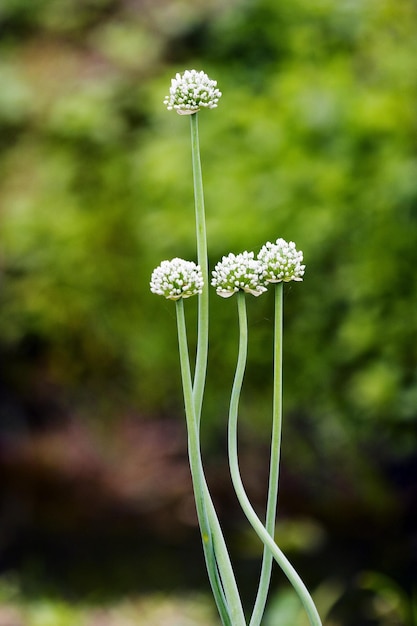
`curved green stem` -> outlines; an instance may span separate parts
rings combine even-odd
[[[201,532],[204,552],[209,578],[216,604],[224,626],[246,626],[240,599],[227,551],[220,528],[208,490],[202,465],[199,438],[199,428],[195,410],[186,328],[183,299],[176,300],[177,324],[181,371],[187,426],[189,459],[198,518]]]
[[[279,471],[282,424],[282,348],[283,326],[283,282],[275,284],[274,336],[273,361],[274,365],[273,384],[273,405],[272,428],[269,480],[265,527],[270,536],[274,537],[278,495]],[[270,584],[273,559],[271,551],[264,546],[261,574],[257,595],[250,622],[250,626],[259,626],[264,613]]]
[[[190,115],[191,131],[192,162],[194,190],[197,248],[197,256],[204,282],[203,293],[199,296],[198,309],[198,329],[196,362],[193,387],[195,407],[197,419],[200,420],[204,390],[206,376],[208,352],[208,329],[209,307],[208,270],[208,261],[204,198],[199,144],[198,121],[198,113]]]
[[[238,461],[237,446],[237,426],[239,399],[242,387],[247,357],[247,318],[245,298],[244,293],[239,291],[237,295],[239,320],[239,348],[237,365],[232,390],[229,413],[228,444],[230,470],[235,491],[244,512],[248,520],[266,548],[270,550],[271,554],[287,577],[297,593],[307,613],[311,626],[322,626],[320,618],[314,603],[306,587],[297,572],[279,548],[260,520],[252,506],[246,494],[241,478]]]

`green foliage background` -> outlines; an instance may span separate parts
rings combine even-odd
[[[414,0],[320,0],[204,2],[166,1],[136,3],[119,0],[60,1],[54,0],[3,0],[0,12],[3,34],[0,44],[0,341],[4,381],[23,397],[49,393],[91,418],[115,417],[128,406],[148,415],[182,414],[173,306],[148,292],[150,272],[165,257],[195,258],[192,186],[188,120],[166,111],[162,103],[173,74],[187,68],[205,69],[224,92],[217,111],[203,111],[199,117],[211,266],[228,251],[258,250],[265,241],[282,237],[295,241],[304,254],[307,267],[304,283],[285,288],[285,457],[303,468],[333,467],[335,463],[362,480],[370,451],[389,459],[411,455],[416,445],[417,391],[417,295],[415,269],[417,262],[417,14]],[[241,414],[249,433],[259,438],[267,433],[271,399],[271,296],[250,301],[250,360]],[[236,304],[212,296],[211,355],[205,417],[207,434],[223,430],[236,353]],[[190,324],[195,312],[189,303]]]

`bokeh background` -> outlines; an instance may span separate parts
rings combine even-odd
[[[149,293],[149,273],[165,257],[195,258],[189,120],[167,112],[162,103],[175,72],[196,68],[216,79],[223,95],[217,110],[202,112],[199,119],[211,267],[228,251],[258,250],[265,241],[285,237],[303,250],[307,267],[304,282],[285,287],[285,415],[277,540],[300,571],[317,602],[326,626],[411,626],[417,623],[417,477],[417,6],[415,0],[108,0],[1,0],[0,13],[0,621],[3,626],[218,625],[208,590],[189,479],[173,305]],[[236,302],[211,297],[210,364],[203,422],[204,453],[209,480],[227,536],[246,606],[251,608],[262,550],[242,516],[230,486],[225,446],[227,408],[237,350]],[[250,352],[241,409],[240,444],[244,480],[260,514],[264,511],[271,408],[272,298],[267,295],[249,302]],[[304,626],[306,620],[284,577],[276,570],[265,625]],[[195,314],[192,301],[187,307],[193,343]]]

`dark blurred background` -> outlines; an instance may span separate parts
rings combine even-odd
[[[285,237],[303,251],[307,267],[304,283],[285,286],[285,413],[277,538],[312,590],[327,626],[410,626],[417,623],[416,425],[417,415],[417,8],[416,0],[205,0],[1,0],[0,13],[0,477],[0,596],[9,610],[46,597],[55,616],[51,622],[15,614],[15,624],[53,626],[82,623],[81,617],[63,619],[64,602],[116,602],[132,594],[208,592],[189,478],[173,305],[149,293],[150,272],[163,258],[195,258],[189,120],[167,112],[162,103],[175,72],[193,68],[206,71],[224,93],[217,110],[202,112],[199,119],[211,267],[228,251],[258,250],[265,241]],[[247,607],[252,605],[262,551],[241,514],[230,485],[225,448],[226,417],[237,349],[236,303],[211,297],[210,363],[203,421],[204,456],[209,480],[230,547]],[[268,295],[249,302],[250,352],[241,410],[240,445],[244,480],[260,514],[264,511],[271,409],[272,297]],[[305,625],[282,575],[275,572],[266,624]],[[195,312],[192,301],[187,306],[193,343]],[[217,620],[194,616],[190,624],[217,624]],[[178,624],[148,617],[146,624]]]

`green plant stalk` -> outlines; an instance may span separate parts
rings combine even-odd
[[[282,425],[282,393],[283,389],[282,376],[283,313],[283,282],[275,284],[274,296],[275,300],[274,311],[273,389],[272,434],[271,443],[270,464],[268,492],[265,527],[270,536],[274,537],[278,496],[279,472]],[[265,610],[272,572],[273,557],[270,550],[264,545],[262,565],[257,595],[250,622],[250,626],[259,626]]]
[[[212,535],[208,518],[204,494],[206,487],[202,465],[199,441],[198,424],[196,419],[193,395],[190,363],[189,357],[183,298],[176,300],[177,326],[181,372],[188,436],[188,452],[195,499],[205,558],[209,577],[215,601],[224,626],[233,626],[218,573],[214,552]]]
[[[214,554],[224,592],[232,621],[232,626],[246,626],[246,622],[238,589],[224,538],[217,515],[205,479],[203,483],[208,518],[210,525],[214,550]]]
[[[206,376],[208,353],[209,302],[208,275],[208,260],[206,226],[203,185],[199,143],[198,120],[198,113],[190,114],[191,136],[192,161],[194,192],[197,250],[197,257],[204,281],[204,287],[198,301],[198,329],[196,361],[193,390],[196,414],[198,421],[200,421]]]
[[[198,308],[198,322],[197,349],[193,389],[194,408],[197,425],[197,435],[200,436],[199,430],[207,368],[208,349],[209,313],[208,266],[207,241],[203,185],[199,143],[198,120],[198,113],[193,113],[190,117],[192,161],[195,207],[196,234],[197,246],[197,257],[204,281],[203,293],[199,295]],[[220,525],[203,472],[202,471],[201,484],[207,513],[212,534],[215,556],[227,600],[233,620],[233,626],[246,626],[241,600],[226,545]]]
[[[239,347],[237,365],[232,390],[229,413],[228,438],[228,447],[230,470],[233,483],[237,497],[248,520],[266,548],[268,548],[297,593],[307,613],[311,626],[322,626],[321,620],[314,603],[305,585],[296,571],[277,545],[260,520],[252,506],[246,494],[242,481],[239,468],[237,449],[237,428],[239,400],[243,382],[247,356],[247,317],[245,297],[244,292],[239,291],[237,295],[239,322]]]

